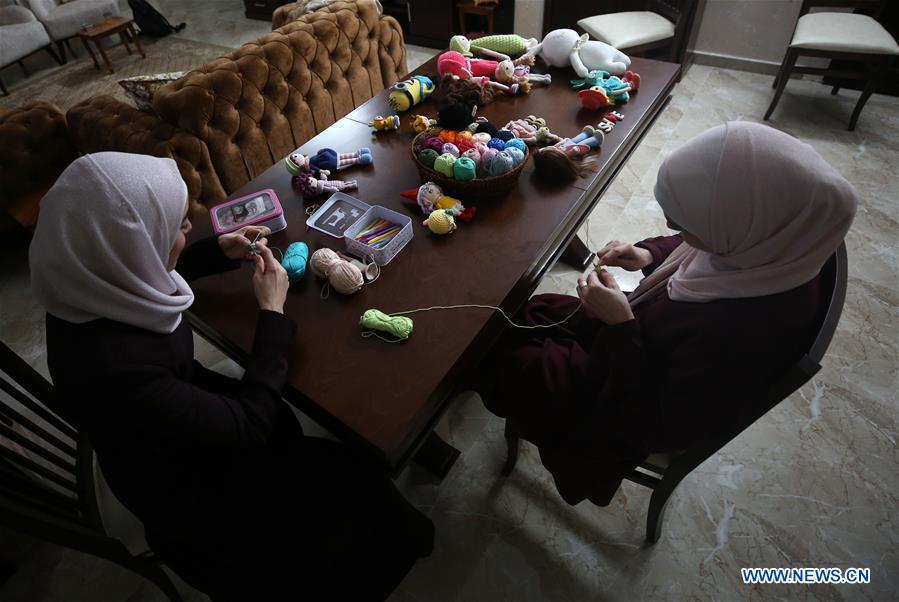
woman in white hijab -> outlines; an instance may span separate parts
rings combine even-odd
[[[294,338],[295,323],[283,313],[289,279],[262,237],[254,254],[247,254],[250,239],[269,230],[253,226],[184,247],[190,227],[186,187],[173,160],[118,153],[99,153],[78,158],[45,196],[30,252],[32,286],[37,301],[46,307],[48,364],[59,399],[78,428],[88,434],[108,484],[120,501],[142,520],[150,547],[186,581],[217,599],[320,599],[327,592],[338,592],[350,599],[386,597],[419,556],[431,552],[432,524],[401,497],[382,468],[332,442],[304,437],[299,422],[279,397],[287,375],[286,353]],[[209,371],[193,359],[193,335],[182,314],[194,301],[188,280],[240,267],[240,259],[254,263],[253,283],[259,306],[255,338],[244,376],[240,382]]]
[[[510,332],[492,354],[489,372],[503,378],[480,386],[486,406],[496,414],[514,419],[524,437],[538,444],[544,465],[552,471],[560,494],[572,505],[586,498],[607,505],[624,476],[652,452],[681,449],[704,432],[722,425],[760,398],[766,386],[796,360],[808,345],[819,318],[818,272],[844,239],[855,213],[856,199],[852,186],[806,144],[769,127],[745,122],[731,122],[704,132],[669,155],[659,170],[655,196],[678,235],[648,239],[634,245],[613,241],[597,252],[600,264],[644,271],[646,277],[628,298],[608,271],[593,271],[578,283],[578,297],[540,294],[522,310],[522,320],[547,324],[563,319],[582,302],[584,308],[561,326],[546,331]]]

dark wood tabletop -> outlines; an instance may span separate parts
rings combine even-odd
[[[417,208],[405,204],[399,193],[422,183],[408,152],[414,133],[408,123],[412,114],[435,115],[436,109],[427,102],[402,115],[401,131],[376,133],[367,124],[376,115],[391,115],[383,92],[302,146],[301,152],[312,154],[325,146],[344,152],[371,147],[375,165],[342,170],[331,178],[357,179],[359,189],[350,193],[370,205],[381,205],[413,217],[414,238],[382,271],[379,279],[352,297],[331,292],[327,300],[320,297],[322,282],[308,271],[304,279],[291,285],[284,311],[298,324],[297,335],[289,357],[290,370],[285,397],[342,439],[363,444],[380,453],[394,470],[401,470],[430,432],[453,393],[463,386],[506,323],[494,312],[477,308],[415,313],[413,334],[407,342],[393,344],[361,336],[359,318],[366,309],[375,308],[388,313],[437,305],[474,304],[497,305],[511,315],[529,298],[547,269],[559,258],[609,183],[651,125],[670,96],[680,66],[635,57],[632,67],[642,75],[642,86],[629,103],[617,108],[626,117],[607,137],[601,152],[599,172],[570,185],[548,184],[534,177],[532,161],[525,166],[516,187],[506,196],[478,203],[475,221],[461,224],[454,234],[442,237],[431,234],[421,223],[424,217]],[[248,268],[191,283],[196,296],[190,319],[199,332],[241,363],[252,346],[257,308]],[[558,70],[549,89],[536,87],[530,95],[500,99],[479,111],[500,127],[510,119],[534,114],[544,117],[555,133],[574,136],[585,124],[599,122],[602,112],[581,110],[576,93],[569,85],[570,70]],[[312,251],[323,246],[343,251],[343,241],[305,227],[306,208],[327,198],[305,200],[291,188],[291,177],[280,162],[230,196],[234,198],[272,187],[283,204],[288,228],[270,238],[270,245],[285,249],[290,242],[305,241]],[[192,236],[197,238],[213,232],[206,220],[197,220]],[[433,72],[432,60],[416,72],[426,74]]]

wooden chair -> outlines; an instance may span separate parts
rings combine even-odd
[[[605,42],[632,56],[642,56],[657,50],[665,50],[663,56],[672,62],[683,63],[686,52],[686,47],[696,12],[697,0],[648,0],[642,3],[644,10],[600,14],[578,20],[577,25],[594,39]]]
[[[63,418],[65,412],[56,404],[52,385],[0,341],[0,522],[3,526],[52,543],[98,556],[127,568],[154,582],[172,602],[181,602],[181,596],[155,556],[150,551],[133,556],[121,541],[108,535],[103,526],[94,478],[94,453],[86,437],[72,426],[73,421]]]
[[[861,111],[870,96],[882,81],[899,49],[896,41],[876,20],[883,10],[884,0],[804,0],[791,42],[773,84],[777,91],[764,117],[767,121],[773,112],[785,88],[791,73],[811,74],[865,80],[865,85],[850,119],[848,131],[854,130]],[[828,68],[795,66],[799,56],[821,57],[863,63],[865,71],[859,72]],[[815,6],[869,9],[873,16],[853,13],[835,12],[808,12]],[[837,94],[840,86],[834,86],[831,94]]]
[[[655,543],[660,536],[665,508],[671,495],[680,482],[694,470],[769,411],[811,379],[821,368],[820,363],[832,339],[841,315],[846,293],[848,268],[845,244],[842,244],[821,270],[821,280],[824,302],[821,309],[820,326],[806,353],[776,381],[772,383],[761,402],[736,423],[719,432],[711,433],[682,452],[669,454],[652,454],[626,478],[652,490],[647,519],[646,542]],[[508,452],[502,475],[507,477],[516,465],[520,443],[518,430],[512,421],[506,420],[505,430]]]

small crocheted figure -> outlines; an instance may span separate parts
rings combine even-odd
[[[297,152],[290,154],[286,163],[288,171],[298,176],[300,172],[311,172],[317,176],[321,170],[333,171],[353,165],[371,165],[373,161],[370,149],[364,147],[353,153],[340,153],[330,148],[323,148],[314,155],[307,156]]]
[[[308,172],[301,173],[293,178],[294,185],[298,188],[304,197],[311,197],[357,188],[357,184],[356,180],[343,181],[339,180],[328,180],[328,170],[321,170],[318,178],[314,177]]]

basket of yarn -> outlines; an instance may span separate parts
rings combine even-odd
[[[449,195],[468,200],[493,198],[505,195],[513,188],[530,154],[528,147],[522,140],[515,138],[505,142],[497,138],[486,141],[472,140],[470,132],[456,132],[432,128],[418,134],[413,140],[411,151],[412,158],[419,172],[422,182],[437,182]]]

